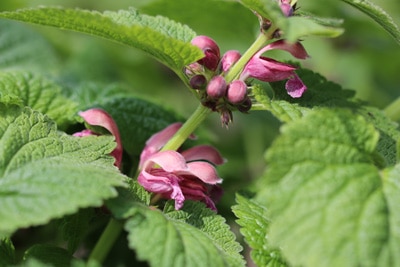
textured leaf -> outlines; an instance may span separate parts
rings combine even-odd
[[[128,182],[128,188],[118,188],[118,197],[107,200],[106,203],[107,208],[111,211],[114,216],[119,219],[125,219],[129,218],[133,214],[134,214],[136,209],[135,206],[139,203],[146,204],[144,205],[149,205],[150,201],[150,193],[145,190],[138,182],[132,179],[128,179],[127,184]]]
[[[94,214],[93,209],[82,209],[76,213],[65,217],[61,219],[61,229],[64,238],[67,242],[67,251],[72,255],[76,250],[89,229],[90,229],[90,222]]]
[[[131,155],[135,155],[138,156],[141,152],[148,138],[155,133],[163,129],[170,124],[178,121],[177,116],[173,113],[165,109],[160,106],[145,100],[137,98],[116,98],[100,105],[99,106],[107,111],[117,123],[120,133],[124,149]]]
[[[400,244],[400,232],[398,228],[399,212],[399,166],[382,172],[376,167],[374,154],[378,141],[379,133],[361,116],[345,110],[319,110],[308,114],[298,121],[286,124],[282,129],[283,133],[270,148],[266,156],[269,166],[263,179],[267,184],[256,198],[269,208],[272,221],[269,232],[270,242],[277,247],[281,247],[285,257],[292,265],[313,266],[397,266],[400,262],[398,251]]]
[[[46,264],[51,264],[52,266],[63,267],[70,267],[73,258],[71,254],[66,250],[62,248],[49,245],[35,245],[26,251],[24,256],[24,260],[34,259]]]
[[[187,205],[185,204],[184,210],[169,212],[165,214],[158,210],[143,206],[136,206],[136,212],[132,218],[127,221],[125,228],[128,232],[129,247],[135,249],[139,259],[148,261],[152,266],[244,266],[244,262],[239,253],[241,249],[238,243],[235,242],[233,233],[229,231],[229,227],[225,224],[225,220],[220,216],[208,209],[201,203],[192,203]],[[146,240],[145,244],[142,240]]]
[[[0,17],[60,28],[89,34],[101,37],[140,49],[151,55],[168,66],[176,72],[180,72],[182,67],[197,60],[203,56],[202,52],[196,47],[190,44],[190,40],[196,35],[193,31],[187,27],[163,17],[158,16],[154,17],[139,14],[136,10],[132,9],[128,10],[122,10],[118,12],[106,12],[102,13],[91,11],[76,9],[68,9],[48,7],[28,9],[19,10],[12,12],[1,12]]]
[[[64,127],[75,120],[73,119],[77,111],[77,105],[73,102],[65,97],[61,93],[61,89],[57,84],[42,77],[42,76],[22,71],[7,71],[3,72],[0,72],[0,95],[4,96],[4,97],[8,95],[15,98],[21,98],[22,104],[47,115],[52,119],[55,120],[59,127],[63,128]]]
[[[392,18],[382,9],[378,6],[371,2],[367,0],[341,0],[353,6],[369,16],[373,19],[380,25],[400,44],[400,30],[398,26],[394,22]]]
[[[116,147],[111,137],[89,137],[81,138],[68,136],[57,131],[54,123],[48,117],[28,108],[23,108],[13,105],[5,105],[0,103],[0,207],[0,235],[9,234],[22,227],[43,224],[54,218],[58,218],[75,212],[80,208],[92,206],[100,206],[104,199],[115,197],[116,193],[114,186],[124,186],[123,177],[113,165],[113,158],[107,155]]]
[[[286,262],[282,258],[280,250],[272,248],[268,243],[268,239],[267,235],[270,222],[266,208],[263,207],[257,203],[242,196],[238,195],[236,197],[237,205],[232,207],[234,214],[239,218],[237,222],[241,227],[240,231],[245,238],[246,243],[251,247],[251,257],[253,261],[257,266],[273,267],[283,266],[281,267],[287,266]]]
[[[41,70],[45,69],[49,71],[53,70],[57,60],[52,47],[43,37],[21,24],[4,20],[0,20],[0,69],[14,69],[23,67],[30,70],[34,69]]]
[[[294,99],[289,96],[285,89],[285,81],[280,82],[270,83],[273,91],[270,95],[266,90],[260,86],[255,86],[251,93],[254,95],[255,101],[252,108],[254,110],[268,110],[276,117],[283,122],[287,122],[298,119],[311,110],[320,107],[348,107],[355,108],[359,106],[355,101],[351,101],[351,99],[354,95],[354,91],[346,90],[342,89],[339,85],[329,81],[325,78],[309,70],[303,69],[296,71],[308,88],[301,98]]]
[[[0,267],[4,267],[12,265],[16,263],[15,253],[15,249],[10,238],[2,238],[4,239],[0,239]]]

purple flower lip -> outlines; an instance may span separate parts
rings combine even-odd
[[[204,57],[198,61],[198,63],[213,71],[217,69],[219,63],[220,57],[220,51],[219,47],[214,40],[207,36],[201,35],[192,39],[191,43],[201,49],[205,55],[205,57]]]

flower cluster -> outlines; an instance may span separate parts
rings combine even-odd
[[[298,42],[291,44],[282,39],[270,43],[255,53],[242,69],[241,74],[236,77],[233,81],[227,81],[226,76],[234,64],[238,62],[241,57],[240,52],[235,50],[229,50],[221,57],[220,50],[215,41],[209,37],[205,36],[198,36],[193,39],[191,43],[201,49],[205,56],[196,62],[186,66],[184,71],[188,78],[191,88],[196,91],[203,105],[221,114],[221,120],[223,124],[228,125],[232,120],[232,111],[237,110],[241,112],[246,112],[250,110],[252,103],[248,93],[249,85],[252,79],[256,79],[267,82],[274,82],[282,80],[287,80],[285,88],[290,96],[294,98],[301,97],[307,88],[295,73],[296,67],[264,56],[263,55],[266,51],[277,49],[289,52],[294,57],[300,59],[304,59],[308,57],[307,53],[302,45]],[[285,16],[291,16],[295,10],[290,4],[291,0],[280,0],[280,7]]]
[[[162,198],[175,200],[175,209],[179,211],[186,199],[201,201],[205,203],[210,209],[217,210],[214,203],[218,201],[222,194],[222,190],[218,184],[222,182],[215,169],[215,165],[223,164],[225,161],[216,149],[207,145],[201,145],[179,152],[170,150],[164,151],[160,151],[170,138],[178,131],[182,124],[180,123],[174,123],[163,130],[155,134],[147,141],[144,149],[141,154],[139,168],[141,171],[138,177],[138,182],[148,191],[159,194]]]

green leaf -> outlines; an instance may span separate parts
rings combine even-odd
[[[24,256],[24,260],[34,259],[39,261],[45,264],[51,264],[52,266],[67,267],[71,267],[71,262],[73,258],[71,254],[66,250],[62,248],[49,245],[35,245],[26,251]]]
[[[366,120],[374,125],[379,132],[380,136],[376,149],[378,153],[382,156],[385,162],[383,166],[395,165],[397,161],[397,143],[400,138],[400,132],[398,128],[398,124],[394,122],[386,116],[384,112],[374,107],[364,106],[357,110],[363,115]]]
[[[15,253],[15,249],[13,244],[10,238],[2,238],[4,239],[0,239],[0,267],[4,267],[12,265],[16,263]]]
[[[271,245],[282,248],[283,255],[292,265],[313,266],[395,266],[399,264],[400,232],[398,228],[400,185],[399,181],[400,167],[380,171],[374,164],[374,155],[379,135],[372,125],[366,121],[364,117],[347,110],[318,110],[308,114],[299,120],[283,126],[281,135],[267,152],[266,157],[269,166],[264,177],[265,187],[257,196],[257,200],[268,207],[272,221],[269,232]]]
[[[201,203],[193,203],[187,202],[183,210],[169,212],[165,214],[158,210],[143,206],[137,205],[135,214],[126,223],[125,228],[128,232],[128,239],[130,247],[136,250],[138,259],[147,261],[153,266],[244,266],[244,262],[239,252],[241,249],[240,245],[234,241],[234,236],[223,218],[207,208]]]
[[[370,17],[374,20],[381,26],[400,44],[400,30],[391,17],[382,9],[378,6],[371,2],[367,0],[341,0],[353,6]]]
[[[286,29],[284,31],[284,37],[287,41],[292,43],[295,42],[303,37],[309,36],[332,37],[336,37],[342,34],[344,31],[343,29],[339,28],[332,27],[321,24],[311,18],[302,17],[296,16],[288,17],[288,21]]]
[[[117,123],[120,133],[124,149],[131,155],[136,156],[140,155],[145,143],[150,136],[166,127],[170,124],[179,121],[176,114],[158,105],[142,99],[136,98],[116,98],[104,103],[98,105],[109,113]]]
[[[151,194],[145,190],[143,186],[142,186],[136,181],[132,179],[127,179],[128,188],[118,188],[118,197],[107,200],[106,203],[107,208],[111,211],[114,216],[119,219],[126,219],[133,215],[136,211],[135,205],[139,203],[149,205],[150,201]]]
[[[255,12],[264,18],[268,19],[273,22],[279,27],[277,28],[286,29],[287,23],[286,17],[283,14],[279,6],[277,1],[273,0],[240,0],[240,3],[246,7],[247,8]]]
[[[51,219],[74,213],[80,208],[102,205],[103,200],[116,196],[115,186],[124,186],[124,177],[113,165],[114,159],[108,155],[116,145],[111,137],[90,137],[80,138],[66,135],[57,131],[55,124],[50,119],[39,112],[13,105],[0,104],[0,207],[0,218],[0,236],[12,233],[19,228],[47,223]]]
[[[25,69],[34,70],[41,70],[52,71],[54,68],[57,62],[55,54],[51,45],[40,35],[24,25],[18,23],[2,20],[0,22],[0,69],[14,69],[24,67]]]
[[[273,92],[269,92],[259,85],[255,86],[252,91],[252,94],[255,99],[255,102],[252,107],[253,110],[268,110],[281,121],[286,122],[297,120],[313,109],[327,107],[343,107],[356,108],[360,105],[355,101],[351,99],[354,95],[354,91],[342,89],[339,85],[329,81],[320,75],[309,70],[304,69],[300,69],[296,71],[308,88],[301,98],[294,99],[289,96],[285,89],[285,81],[270,83]]]
[[[268,239],[267,237],[270,220],[266,208],[251,200],[237,194],[236,197],[237,205],[232,207],[232,210],[238,219],[237,222],[241,227],[240,231],[245,238],[246,243],[250,246],[251,250],[250,254],[253,261],[257,266],[275,267],[282,266],[288,266],[282,257],[280,250],[272,248],[268,243]]]
[[[70,254],[74,253],[87,233],[90,228],[90,222],[94,215],[94,210],[90,208],[88,209],[80,209],[77,213],[70,215],[66,216],[62,218],[60,223],[63,236],[64,240],[67,241],[67,250]]]
[[[178,74],[184,66],[196,61],[204,56],[201,50],[190,44],[190,40],[196,35],[190,28],[160,16],[154,17],[140,14],[135,9],[123,10],[116,12],[107,11],[103,13],[92,11],[76,9],[67,9],[51,7],[41,7],[43,8],[24,9],[11,12],[1,12],[0,17],[60,28],[89,34],[101,37],[140,49],[154,57],[172,69]]]
[[[74,117],[77,111],[77,105],[73,102],[65,97],[61,93],[61,88],[55,83],[39,75],[21,71],[13,70],[15,71],[8,71],[0,72],[0,95],[3,97],[9,96],[13,98],[21,98],[22,104],[47,115],[57,123],[59,128],[63,128],[75,121]]]

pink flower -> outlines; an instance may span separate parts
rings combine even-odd
[[[123,149],[118,128],[115,122],[112,118],[105,110],[93,108],[86,111],[81,112],[77,113],[90,125],[96,126],[100,126],[104,128],[110,132],[115,138],[117,145],[115,149],[110,153],[115,159],[114,165],[120,168],[121,166]],[[73,134],[73,136],[82,137],[93,135],[99,135],[88,128],[84,130]]]
[[[218,184],[222,182],[215,169],[214,165],[224,164],[224,160],[216,149],[207,145],[202,145],[193,147],[180,153],[176,151],[159,151],[179,128],[181,127],[181,123],[175,123],[158,133],[152,136],[148,141],[145,148],[142,153],[139,165],[141,171],[138,177],[138,182],[148,191],[160,194],[163,198],[175,200],[175,209],[179,211],[186,199],[202,201],[211,209],[216,210],[215,203],[220,197],[222,192]]]
[[[307,88],[295,73],[296,67],[292,66],[292,65],[276,61],[270,58],[261,56],[263,53],[269,50],[278,49],[286,51],[293,55],[295,58],[304,59],[308,57],[308,55],[304,48],[299,42],[292,44],[288,43],[283,40],[279,40],[269,44],[257,52],[249,61],[246,65],[241,75],[240,80],[245,80],[250,77],[267,82],[272,82],[289,79],[286,85],[286,88],[290,96],[296,98],[301,96]]]

